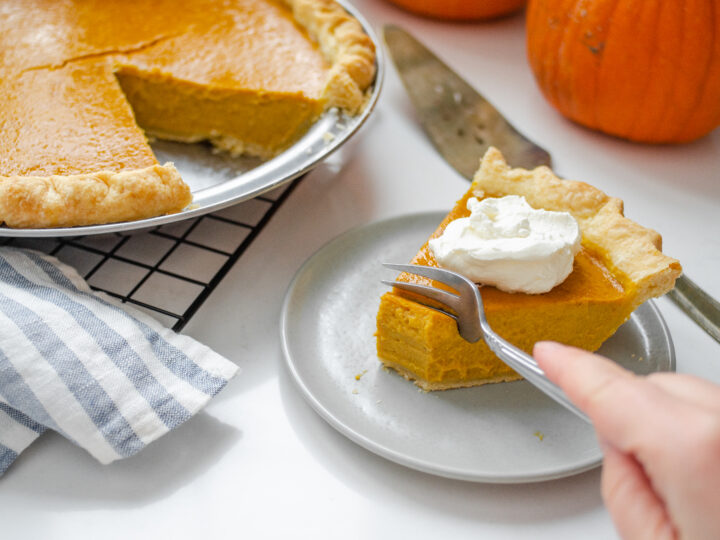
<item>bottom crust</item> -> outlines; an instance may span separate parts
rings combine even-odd
[[[274,157],[283,151],[286,147],[272,149],[256,144],[243,141],[238,138],[228,135],[213,134],[209,135],[199,135],[187,136],[174,134],[155,129],[149,129],[144,132],[150,140],[156,139],[191,144],[207,141],[214,147],[214,151],[223,151],[227,152],[234,158],[242,156],[246,156],[259,158],[263,160],[268,160]]]
[[[383,359],[380,359],[384,366],[394,370],[408,380],[414,382],[415,385],[426,391],[438,391],[478,386],[495,383],[516,381],[524,378],[518,374],[512,374],[494,377],[479,379],[470,379],[461,381],[444,383],[432,383],[418,378],[410,371],[401,365],[397,363]]]

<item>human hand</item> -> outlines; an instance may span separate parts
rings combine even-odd
[[[623,538],[673,539],[678,538],[701,539],[720,539],[720,386],[693,376],[673,373],[656,373],[641,378],[600,356],[552,342],[542,342],[535,345],[534,356],[548,377],[565,391],[569,398],[591,418],[603,451],[602,496],[618,531]]]

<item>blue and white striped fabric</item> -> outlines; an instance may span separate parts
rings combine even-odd
[[[135,454],[149,443],[188,420],[222,389],[238,370],[235,365],[189,337],[174,333],[143,313],[92,292],[75,270],[48,256],[31,251],[4,247],[0,251],[0,476],[4,473],[19,454],[47,429],[56,431],[88,452],[104,464]]]

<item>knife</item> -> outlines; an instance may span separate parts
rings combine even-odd
[[[384,38],[405,87],[413,103],[425,131],[441,155],[464,177],[471,179],[478,166],[480,158],[491,145],[500,149],[510,163],[517,167],[530,168],[540,165],[551,165],[549,153],[523,136],[478,92],[408,33],[395,25],[386,25],[383,29]]]
[[[525,137],[504,118],[495,107],[430,51],[407,32],[396,25],[386,25],[383,29],[383,37],[405,88],[414,106],[424,130],[440,154],[464,177],[471,181],[480,159],[490,145],[497,147],[513,166],[530,169],[540,165],[551,166],[551,158],[548,152]],[[688,278],[682,274],[676,281],[675,289],[668,293],[668,297],[720,344],[720,304]]]

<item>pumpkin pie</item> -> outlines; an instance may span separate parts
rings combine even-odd
[[[146,135],[188,142],[207,140],[222,150],[269,158],[296,142],[324,110],[335,106],[352,115],[362,110],[375,70],[374,46],[357,21],[333,0],[188,0],[180,7],[173,1],[0,0],[0,100],[0,224],[27,228],[73,226],[133,220],[180,211],[191,202],[191,192],[171,163],[159,165],[147,143]]]
[[[510,168],[499,151],[491,147],[484,157],[468,192],[457,203],[430,238],[439,236],[451,220],[468,216],[467,199],[521,195],[536,209],[569,212],[578,222],[582,237],[582,246],[575,258],[572,272],[564,282],[544,294],[507,293],[490,286],[481,286],[485,310],[490,325],[502,336],[528,353],[539,340],[554,340],[591,351],[598,349],[630,316],[634,309],[648,299],[670,291],[681,272],[679,262],[661,253],[661,238],[659,234],[624,217],[622,202],[585,183],[559,179],[546,167],[529,170]],[[522,378],[493,354],[484,342],[468,343],[459,336],[454,319],[414,300],[412,293],[394,289],[382,296],[377,317],[377,353],[384,365],[395,370],[425,390],[440,390],[514,380]],[[412,264],[439,266],[426,242],[413,259]],[[447,286],[420,276],[403,273],[396,279],[451,290]]]

